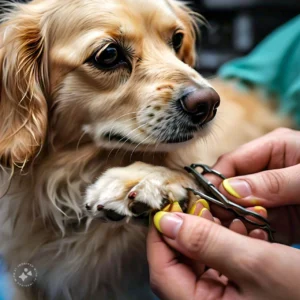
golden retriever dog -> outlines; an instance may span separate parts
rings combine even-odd
[[[195,186],[193,179],[183,170],[183,166],[198,162],[213,163],[219,155],[282,124],[274,115],[272,109],[264,106],[255,92],[246,94],[236,92],[233,85],[217,80],[209,82],[193,69],[195,62],[196,15],[180,2],[172,0],[34,0],[26,4],[15,3],[8,7],[1,26],[1,47],[0,52],[1,72],[0,127],[1,196],[0,205],[0,253],[4,258],[12,275],[18,264],[31,263],[39,273],[32,287],[19,287],[15,299],[131,299],[151,299],[148,276],[145,242],[147,230],[139,221],[153,210],[161,208],[170,202],[181,201],[190,204],[193,200],[185,188]]]

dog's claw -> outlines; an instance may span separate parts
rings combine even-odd
[[[98,205],[97,208],[98,211],[102,211],[104,208],[104,206],[102,205]]]
[[[130,192],[128,196],[129,199],[134,200],[137,196],[137,192],[136,192],[132,191],[134,192]]]

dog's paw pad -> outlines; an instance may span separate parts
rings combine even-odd
[[[130,204],[129,205],[129,209],[135,216],[139,216],[149,214],[151,212],[152,208],[147,204],[142,202],[135,201]]]
[[[119,214],[112,210],[104,210],[104,215],[106,219],[112,221],[117,222],[122,220],[126,217],[123,215]]]

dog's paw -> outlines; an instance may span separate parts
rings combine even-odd
[[[161,209],[171,203],[178,201],[181,206],[183,211],[186,210],[190,199],[190,195],[186,189],[188,187],[194,187],[194,182],[189,176],[163,167],[157,167],[138,162],[127,167],[110,169],[106,172],[91,186],[87,189],[85,201],[85,207],[89,216],[93,218],[99,218],[116,221],[122,220],[125,216],[132,217],[138,217],[148,215],[151,211]]]

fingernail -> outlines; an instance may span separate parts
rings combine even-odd
[[[234,219],[231,223],[231,224],[234,223],[241,223],[243,222],[239,219]]]
[[[175,202],[173,203],[172,203],[168,205],[164,208],[163,207],[162,211],[167,212],[183,212],[181,207],[179,203],[180,202]]]
[[[261,206],[256,206],[255,205],[254,210],[259,213],[261,212],[265,212],[263,213],[267,214],[267,210],[263,207]]]
[[[172,239],[175,239],[179,230],[183,223],[183,220],[178,215],[161,211],[157,213],[156,213],[154,217],[154,224],[158,231],[160,232],[166,236]]]
[[[188,211],[188,214],[194,215],[198,215],[198,214],[201,210],[203,206],[202,205],[199,200],[198,202],[197,200],[197,203],[196,201]]]
[[[204,207],[208,209],[209,211],[210,209],[209,205],[207,201],[203,199],[199,199],[201,200],[196,201],[188,212],[188,214],[195,215],[197,215],[198,216],[200,212],[203,208]]]
[[[202,199],[199,200],[199,201],[206,209],[210,211],[210,207],[208,202],[206,200]]]
[[[171,204],[171,212],[183,212],[179,203],[180,202],[175,202]]]
[[[252,231],[249,235],[254,238],[267,241],[269,240],[268,234],[263,230],[259,229],[256,229]]]
[[[163,208],[162,211],[166,212],[170,212],[171,208],[171,204],[169,204]]]
[[[253,204],[251,205],[256,205],[260,203],[261,202],[257,199],[253,198],[254,199],[250,199],[250,202]]]
[[[203,218],[208,217],[210,216],[209,210],[207,208],[203,208],[200,212],[198,216],[201,217],[205,217]]]
[[[251,196],[251,190],[250,186],[246,181],[237,179],[225,179],[222,184],[223,184],[224,189],[231,195],[239,199],[241,198],[245,198],[246,197]]]

